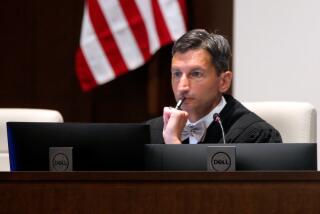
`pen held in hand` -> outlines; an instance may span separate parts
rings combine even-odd
[[[180,109],[180,108],[183,103],[185,99],[185,97],[183,97],[183,98],[179,100],[175,108],[176,109]]]

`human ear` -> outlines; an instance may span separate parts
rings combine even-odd
[[[221,73],[219,77],[220,78],[219,83],[219,91],[222,93],[224,93],[228,91],[231,86],[233,75],[234,74],[230,71],[226,71],[222,73]]]

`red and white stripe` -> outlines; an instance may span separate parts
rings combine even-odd
[[[87,91],[98,85],[104,84],[129,71],[137,68],[145,63],[160,47],[169,43],[177,39],[186,32],[186,13],[184,0],[87,0],[84,11],[80,43],[80,47],[76,55],[76,70],[83,90]]]

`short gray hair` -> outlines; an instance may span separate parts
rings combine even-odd
[[[219,75],[223,72],[230,70],[230,66],[231,52],[229,43],[227,39],[221,35],[213,33],[209,33],[203,29],[195,29],[188,32],[179,38],[174,44],[172,50],[172,57],[176,52],[184,53],[190,50],[194,50],[201,49],[207,50],[211,56],[213,65],[214,65]]]

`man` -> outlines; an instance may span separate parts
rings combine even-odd
[[[171,80],[173,92],[177,101],[182,101],[181,109],[168,107],[164,107],[163,117],[150,120],[146,123],[150,124],[151,136],[151,143],[158,143],[175,144],[188,143],[192,144],[203,143],[223,143],[222,126],[224,130],[226,143],[267,143],[271,142],[278,143],[282,141],[279,132],[266,122],[255,114],[246,109],[243,105],[231,96],[225,94],[231,85],[233,75],[229,68],[229,63],[231,56],[230,47],[227,40],[223,36],[211,33],[201,29],[197,29],[188,32],[175,42],[172,51]],[[218,120],[223,123],[221,128]]]

